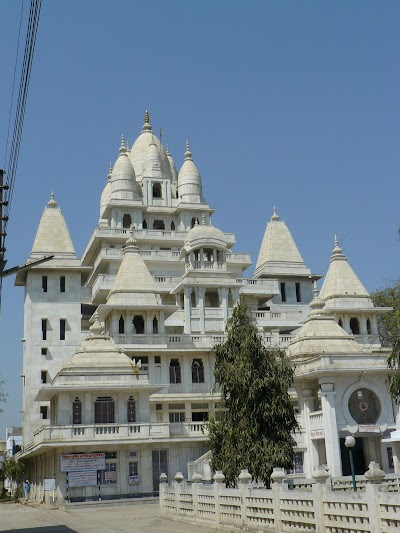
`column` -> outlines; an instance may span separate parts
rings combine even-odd
[[[226,326],[226,322],[228,318],[228,288],[223,287],[220,289],[221,293],[221,304],[223,313],[224,327]]]
[[[205,289],[203,288],[199,288],[199,299],[198,304],[199,310],[200,328],[200,332],[201,334],[205,334]]]
[[[336,415],[335,404],[334,377],[329,377],[327,378],[319,378],[319,382],[321,390],[321,400],[323,416],[323,420],[325,433],[325,442],[327,461],[330,475],[334,477],[340,476],[342,475],[341,464],[341,460],[339,440]]]
[[[300,397],[301,399],[301,408],[303,416],[302,416],[305,429],[305,441],[307,449],[305,460],[304,470],[307,478],[312,477],[312,473],[319,465],[319,459],[316,447],[311,436],[310,423],[310,413],[314,411],[314,398],[313,391],[309,389],[302,389]]]
[[[190,334],[191,332],[191,310],[190,293],[190,289],[189,287],[185,287],[184,292],[184,311],[185,315],[184,333],[186,334]]]

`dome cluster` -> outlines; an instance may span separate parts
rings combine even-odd
[[[130,149],[122,137],[118,156],[114,166],[110,165],[107,182],[102,193],[100,203],[100,218],[111,201],[128,200],[139,202],[143,201],[146,178],[159,180],[167,183],[171,190],[172,199],[193,203],[203,203],[201,176],[193,160],[188,141],[186,143],[185,159],[179,172],[177,172],[174,160],[169,150],[165,149],[153,131],[150,122],[149,114],[146,110],[144,123],[140,134]]]

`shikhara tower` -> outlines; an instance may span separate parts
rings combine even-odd
[[[43,478],[56,478],[58,500],[67,497],[67,474],[60,471],[60,454],[105,452],[106,470],[99,470],[95,487],[87,476],[85,486],[69,486],[68,498],[85,499],[102,498],[157,493],[161,471],[172,477],[179,470],[186,475],[196,470],[208,477],[207,419],[218,408],[219,394],[214,391],[212,346],[224,339],[226,323],[236,302],[246,302],[267,345],[288,346],[288,355],[298,362],[297,380],[291,393],[303,432],[299,433],[297,461],[292,475],[310,475],[314,467],[325,462],[334,474],[347,470],[340,448],[343,437],[350,432],[361,434],[363,464],[376,459],[389,471],[393,463],[379,437],[394,426],[393,408],[382,384],[387,373],[377,339],[376,309],[336,243],[331,264],[319,298],[313,298],[313,280],[317,279],[305,264],[289,230],[274,209],[262,242],[254,276],[249,278],[242,274],[252,263],[247,253],[233,251],[235,236],[212,226],[212,209],[203,196],[202,181],[188,141],[179,173],[173,158],[154,133],[147,111],[142,131],[130,149],[122,138],[116,162],[110,168],[101,198],[99,218],[81,258],[77,257],[63,216],[52,194],[40,222],[30,257],[35,258],[51,253],[54,259],[17,275],[16,284],[25,287],[23,420],[24,444],[22,458],[26,460],[34,498],[43,498]],[[363,395],[368,410],[359,413],[354,393]],[[373,359],[374,367],[365,363]]]

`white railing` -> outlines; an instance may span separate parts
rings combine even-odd
[[[310,428],[310,429],[315,430],[323,429],[324,428],[323,419],[323,415],[322,411],[316,411],[309,414]]]
[[[303,318],[303,313],[300,311],[286,311],[282,312],[264,311],[253,311],[253,315],[256,319],[263,320],[287,320],[298,321]]]
[[[206,525],[211,528],[247,531],[251,530],[275,533],[309,531],[324,533],[393,533],[400,530],[400,503],[399,494],[386,492],[383,485],[374,480],[367,483],[364,492],[344,492],[332,491],[329,479],[321,478],[309,488],[289,490],[286,484],[281,482],[273,483],[270,489],[254,487],[251,482],[251,476],[247,471],[242,471],[237,488],[227,488],[221,481],[221,473],[215,476],[216,482],[212,485],[203,483],[195,478],[194,483],[176,482],[170,486],[166,483],[160,483],[160,508],[161,514],[179,521]]]

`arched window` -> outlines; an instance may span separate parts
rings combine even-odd
[[[343,322],[341,318],[339,318],[338,325],[343,328]]]
[[[360,334],[360,326],[358,318],[352,317],[350,320],[350,329],[353,335],[358,335]]]
[[[165,224],[163,220],[154,220],[153,225],[153,229],[156,230],[165,230]]]
[[[152,190],[153,198],[162,198],[162,191],[161,184],[159,183],[154,183],[152,187]]]
[[[156,316],[154,316],[153,321],[153,334],[158,334],[158,320]]]
[[[144,334],[144,321],[143,316],[139,315],[135,315],[132,321],[133,333],[140,334]]]
[[[123,228],[130,228],[132,224],[132,219],[130,214],[124,214],[123,217]]]
[[[121,315],[119,319],[119,334],[123,334],[125,333],[124,320],[123,316]]]
[[[175,224],[173,220],[171,223],[171,231],[175,231]]]
[[[196,307],[196,295],[194,289],[191,293],[191,307]]]
[[[371,323],[370,319],[367,319],[366,323],[367,333],[367,334],[371,334],[372,332]]]
[[[204,383],[204,368],[203,364],[202,359],[194,359],[192,363],[192,383]]]
[[[199,220],[198,217],[193,217],[191,221],[191,228],[193,228],[196,223],[199,224]]]

